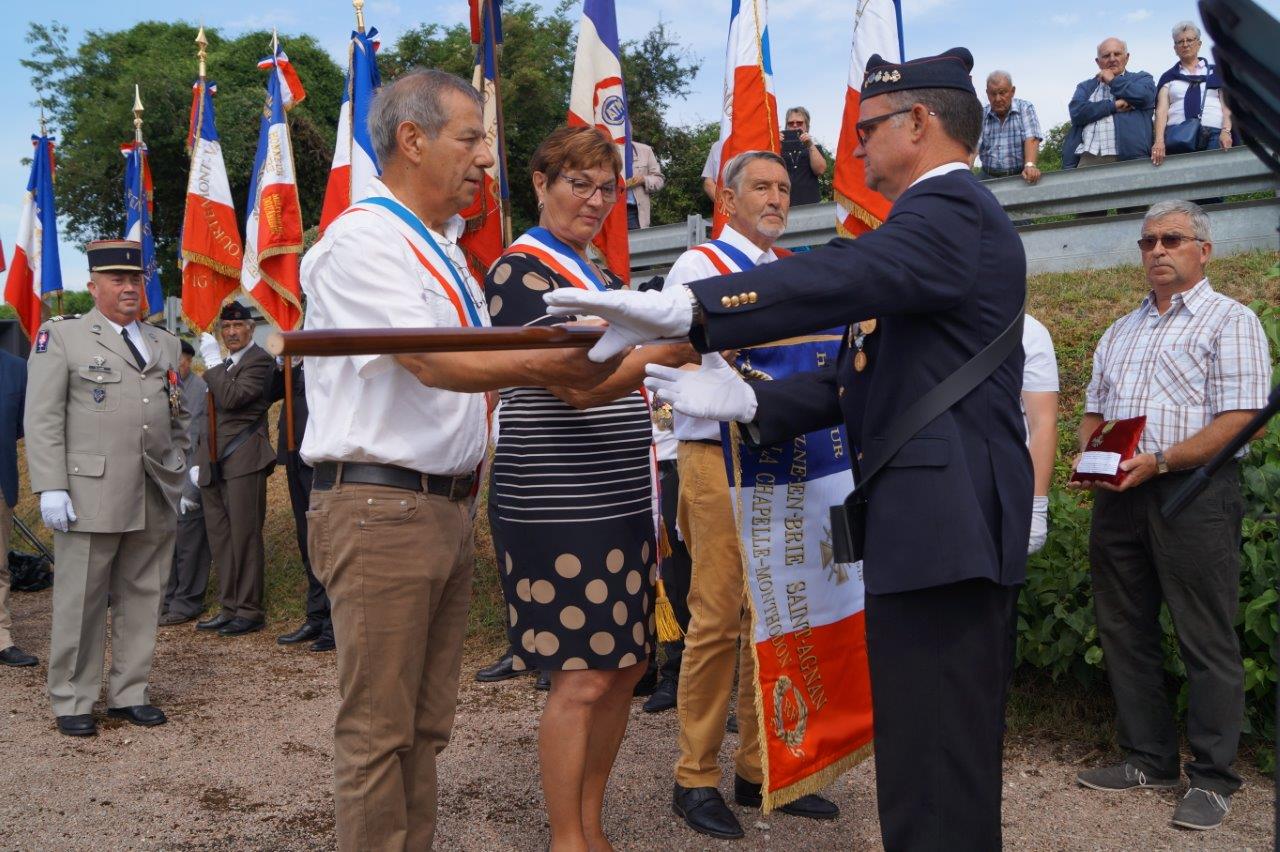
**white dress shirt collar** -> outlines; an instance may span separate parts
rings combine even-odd
[[[118,336],[124,329],[128,329],[130,340],[143,356],[144,361],[150,361],[150,351],[139,322],[135,320],[124,327],[104,315],[102,316]]]
[[[439,231],[423,222],[424,226],[435,236],[451,244],[455,244],[462,235],[465,229],[466,223],[462,216],[454,215],[447,221],[443,232]],[[378,178],[372,178],[366,188],[364,197],[377,196],[389,198],[399,203],[412,214],[416,216],[410,208],[402,201]]]
[[[772,248],[762,250],[759,246],[737,231],[730,225],[726,223],[721,232],[719,238],[741,251],[757,265],[774,261],[777,257]]]
[[[960,170],[969,170],[970,166],[963,162],[955,161],[938,166],[921,175],[912,182],[908,187],[908,189],[925,180]]]
[[[230,354],[229,357],[233,366],[237,365],[244,356],[252,347],[256,345],[255,341],[250,340],[248,344],[238,351]]]

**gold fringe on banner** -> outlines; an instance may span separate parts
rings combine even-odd
[[[839,206],[849,211],[849,215],[866,225],[870,229],[874,230],[881,226],[883,222],[871,214],[863,207],[840,192],[834,192],[834,199]],[[856,236],[844,227],[843,219],[837,219],[837,233],[843,237],[852,237]]]

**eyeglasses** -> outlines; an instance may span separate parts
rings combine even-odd
[[[1200,42],[1200,38],[1186,38],[1175,40],[1174,44],[1179,47],[1186,46],[1190,46]]]
[[[1165,234],[1157,236],[1144,236],[1137,240],[1137,244],[1142,252],[1151,252],[1155,247],[1157,242],[1167,250],[1174,250],[1180,247],[1182,243],[1187,241],[1206,242],[1202,239],[1179,234]]]
[[[914,104],[910,107],[901,109],[858,122],[855,126],[857,137],[861,145],[865,147],[872,134],[871,131],[882,122],[892,117],[908,113],[914,109]],[[931,111],[927,114],[933,117],[937,114]]]
[[[609,203],[616,201],[617,195],[617,181],[597,184],[591,181],[562,174],[560,178],[570,184],[571,191],[574,196],[586,200],[591,199],[598,190],[604,203]]]
[[[784,123],[787,128],[803,128],[805,122],[802,120],[789,120]]]

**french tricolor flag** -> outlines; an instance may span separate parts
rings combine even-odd
[[[767,18],[767,0],[732,0],[727,46],[720,139],[722,143],[717,188],[721,187],[724,167],[737,154],[753,150],[780,152],[779,118],[773,86]],[[712,236],[718,236],[729,215],[718,202],[715,207]]]
[[[149,318],[164,312],[164,298],[158,263],[156,259],[152,223],[154,190],[146,145],[141,140],[122,144],[120,151],[126,160],[124,195],[126,211],[124,238],[140,243],[144,278],[142,317]]]
[[[510,242],[509,193],[506,161],[505,138],[501,109],[498,58],[503,39],[500,0],[471,0],[471,38],[476,51],[472,83],[483,99],[483,119],[486,137],[493,150],[494,164],[486,170],[482,186],[475,199],[461,214],[466,222],[466,228],[459,242],[477,279],[483,280],[488,269],[498,258]]]
[[[274,45],[274,56],[262,59],[258,64],[258,68],[264,70],[272,70],[277,80],[283,104],[286,111],[290,109],[297,103],[305,99],[306,94],[298,75],[277,39],[273,39]]]
[[[379,46],[376,29],[351,32],[348,68],[338,123],[336,145],[324,198],[319,226],[319,234],[355,200],[362,198],[365,189],[371,180],[379,175],[380,171],[368,126],[368,114],[373,97],[381,82],[376,60],[376,52]]]
[[[222,302],[239,287],[243,251],[227,174],[215,122],[213,98],[217,91],[217,84],[200,77],[194,85],[187,146],[191,158],[181,243],[183,313],[194,327],[207,331],[217,319]]]
[[[276,66],[267,79],[267,94],[249,192],[249,212],[246,220],[244,258],[241,268],[240,285],[276,326],[291,331],[300,326],[302,318],[299,275],[299,262],[303,246],[303,229],[295,166],[286,116],[284,76]],[[305,97],[299,83],[292,97],[293,104]],[[265,60],[267,69],[273,66],[272,60]],[[277,48],[276,57],[283,57],[283,51]]]
[[[603,252],[608,268],[625,281],[629,281],[629,247],[626,216],[625,184],[632,176],[631,127],[622,73],[614,0],[584,0],[570,94],[568,124],[575,126],[594,126],[616,143],[625,168],[619,180],[618,199],[593,243]]]
[[[35,150],[12,259],[5,284],[5,301],[14,307],[21,325],[29,340],[33,340],[41,322],[42,296],[62,290],[57,231],[57,218],[53,189],[55,164],[53,139],[45,135],[31,136]]]
[[[854,237],[878,227],[888,216],[891,204],[885,197],[866,186],[863,162],[853,155],[859,144],[856,131],[860,110],[860,94],[866,63],[872,55],[877,54],[892,62],[904,61],[900,0],[867,0],[859,3],[855,16],[851,62],[840,136],[838,141],[833,182],[837,212],[837,229],[841,236]]]

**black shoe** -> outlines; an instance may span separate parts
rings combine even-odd
[[[673,792],[673,810],[676,815],[682,817],[693,830],[719,839],[738,839],[745,835],[737,818],[725,803],[718,789],[714,787],[685,788],[676,783]]]
[[[316,641],[311,644],[309,650],[313,652],[323,652],[334,651],[336,647],[335,637],[331,634],[322,633]]]
[[[513,666],[513,656],[509,651],[495,662],[477,671],[475,675],[475,681],[483,683],[498,682],[515,677],[526,672],[515,670]]]
[[[736,734],[739,733],[739,727],[736,712],[730,712],[727,718],[725,728],[727,732]]]
[[[6,648],[0,651],[0,664],[15,667],[22,667],[35,666],[38,661],[36,657],[24,651],[15,645]]]
[[[822,820],[833,820],[839,816],[839,807],[832,802],[816,794],[808,794],[778,808],[782,812],[794,816]],[[735,774],[734,793],[736,804],[748,808],[760,808],[762,804],[762,785],[750,782]]]
[[[637,682],[633,690],[633,697],[647,697],[653,694],[657,685],[658,676],[656,668],[649,668]]]
[[[322,632],[322,627],[318,624],[308,621],[293,632],[279,636],[276,641],[280,645],[290,645],[311,642],[319,638]]]
[[[199,621],[195,626],[196,630],[209,631],[214,631],[219,630],[233,620],[233,616],[225,613],[220,613],[209,620]]]
[[[549,691],[551,688],[551,681],[549,673],[546,671],[539,671],[537,680],[535,684],[535,688],[542,691]]]
[[[197,614],[189,615],[183,615],[169,612],[165,612],[160,618],[158,622],[160,626],[174,626],[192,621],[197,618]]]
[[[138,726],[150,727],[164,724],[168,721],[163,711],[152,705],[147,704],[118,708],[108,708],[107,715],[112,718],[122,719]]]
[[[659,713],[676,707],[677,703],[678,682],[672,678],[664,677],[658,683],[652,694],[643,705],[642,709],[649,713]]]
[[[56,721],[59,732],[65,735],[78,737],[93,736],[97,734],[97,726],[92,714],[80,714],[74,715],[57,716]]]
[[[226,637],[244,635],[262,630],[265,626],[265,621],[252,621],[248,619],[236,617],[230,620],[222,627],[218,631],[219,635]]]

